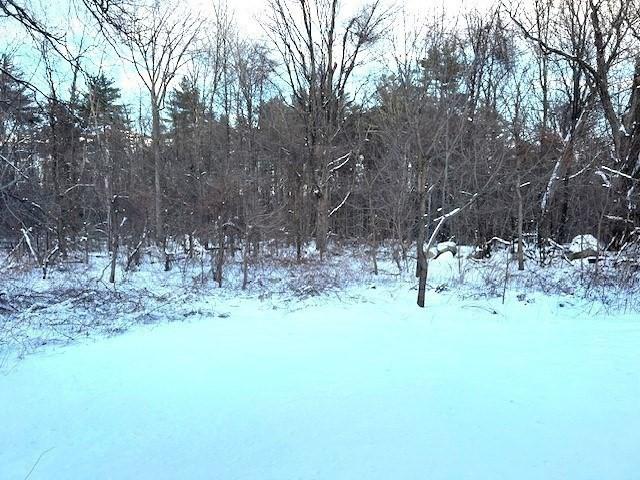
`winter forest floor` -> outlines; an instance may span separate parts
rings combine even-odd
[[[521,273],[500,254],[480,263],[447,254],[430,263],[427,309],[416,308],[412,262],[401,273],[384,250],[380,253],[379,274],[373,276],[371,258],[355,249],[340,248],[321,263],[311,253],[301,266],[286,256],[268,258],[251,267],[249,288],[242,290],[239,263],[229,262],[222,289],[212,286],[208,264],[178,260],[169,274],[162,271],[163,264],[146,261],[137,272],[119,273],[115,288],[99,280],[107,260],[95,255],[89,264],[54,268],[47,280],[39,279],[39,270],[9,269],[1,270],[4,313],[0,318],[0,479],[177,479],[464,479],[468,478],[569,479],[635,479],[640,466],[640,321],[634,295],[605,273],[596,276],[593,265],[571,265],[564,261],[544,270],[530,265]]]

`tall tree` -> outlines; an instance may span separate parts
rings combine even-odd
[[[325,252],[329,224],[330,182],[332,174],[349,155],[349,147],[340,149],[336,142],[344,121],[344,111],[349,101],[348,83],[355,69],[368,49],[379,39],[386,15],[378,0],[366,6],[346,21],[345,26],[341,28],[340,5],[339,0],[270,0],[269,5],[272,13],[266,27],[281,56],[286,73],[285,77],[296,108],[305,126],[304,144],[307,150],[306,163],[306,174],[316,200],[316,245],[321,254]]]
[[[202,23],[200,19],[188,13],[178,12],[176,4],[166,1],[154,0],[150,5],[146,4],[137,8],[136,14],[140,21],[126,29],[123,40],[131,52],[131,61],[149,95],[152,120],[152,143],[154,175],[155,233],[157,241],[164,243],[165,239],[163,216],[161,179],[162,175],[162,125],[161,112],[170,86],[177,72],[185,65],[199,29]]]

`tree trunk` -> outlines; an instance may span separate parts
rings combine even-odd
[[[520,161],[518,161],[518,170],[516,190],[518,199],[518,223],[517,227],[518,241],[518,250],[517,254],[518,258],[518,268],[520,271],[524,270],[524,253],[523,230],[523,199],[521,189],[521,184],[520,165]]]
[[[242,268],[243,278],[242,289],[245,290],[248,284],[248,266],[251,248],[250,234],[247,234],[245,237],[243,252],[243,257]]]
[[[161,194],[160,173],[161,165],[160,136],[160,116],[158,100],[155,96],[152,96],[152,138],[154,165],[154,191],[155,213],[156,241],[160,243],[164,243],[164,233],[162,217],[162,203]]]
[[[369,208],[371,235],[372,239],[370,249],[371,247],[371,251],[373,266],[374,270],[373,271],[374,275],[378,275],[377,250],[378,245],[377,243],[376,220],[376,216],[373,208],[372,197],[372,192],[369,192]]]
[[[217,282],[219,288],[222,287],[223,271],[224,261],[225,235],[222,227],[220,227],[219,237],[218,242],[218,249],[217,253],[216,262],[215,281]]]
[[[317,187],[320,189],[317,200],[316,225],[316,249],[320,252],[321,258],[323,258],[327,245],[328,223],[329,218],[328,215],[329,204],[328,193],[328,186],[324,185],[321,187]]]
[[[424,216],[426,212],[426,166],[426,161],[422,158],[417,177],[417,185],[419,194],[418,227],[416,242],[417,242],[417,254],[416,275],[419,279],[417,303],[419,307],[424,308],[425,303],[427,272],[427,258],[424,250],[425,234],[425,220]]]
[[[116,263],[119,246],[119,226],[116,212],[115,211],[115,199],[112,199],[111,205],[112,215],[111,214],[112,222],[112,231],[110,236],[111,240],[111,252],[112,256],[111,261],[109,283],[115,284]]]

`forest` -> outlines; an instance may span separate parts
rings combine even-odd
[[[504,480],[631,480],[640,475],[640,0],[0,0],[0,480],[178,480]]]
[[[467,10],[428,7],[417,16],[379,0],[353,8],[336,0],[268,0],[251,36],[240,30],[233,8],[219,1],[205,14],[166,0],[86,0],[71,2],[62,22],[50,21],[55,13],[21,0],[0,0],[0,28],[19,32],[17,42],[7,35],[0,52],[0,240],[13,260],[38,266],[46,277],[49,266],[70,261],[87,261],[91,252],[110,252],[110,283],[116,282],[116,262],[133,271],[147,252],[156,251],[170,271],[178,255],[207,255],[211,260],[211,280],[222,286],[226,259],[240,255],[245,285],[251,281],[251,264],[267,251],[293,248],[300,263],[311,245],[323,256],[331,244],[361,245],[370,253],[375,267],[378,248],[385,245],[397,264],[414,262],[423,304],[429,259],[436,244],[474,246],[473,258],[488,258],[494,248],[508,245],[522,270],[526,261],[545,265],[576,237],[598,239],[576,257],[613,257],[617,265],[635,267],[639,212],[637,184],[640,179],[640,4],[635,0],[563,0],[507,1]],[[139,84],[138,96],[120,85],[111,60],[115,59]]]

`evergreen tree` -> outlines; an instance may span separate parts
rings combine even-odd
[[[15,66],[11,58],[7,55],[0,55],[0,144],[3,148],[8,146],[7,141],[9,135],[18,135],[22,132],[29,129],[37,122],[38,118],[36,107],[34,106],[32,97],[26,93],[26,89],[21,82],[21,73]]]
[[[107,77],[103,72],[98,75],[89,77],[87,81],[87,90],[84,94],[81,106],[81,113],[84,120],[90,124],[95,122],[98,126],[122,126],[125,122],[125,111],[124,106],[118,103],[121,97],[120,89],[114,86],[115,82],[113,79]]]
[[[199,90],[192,80],[185,76],[177,87],[171,92],[169,102],[170,119],[174,133],[179,132],[190,132],[201,124],[204,117],[205,106],[202,101],[201,95]]]
[[[22,74],[9,55],[0,55],[0,236],[9,237],[16,235],[20,228],[39,224],[42,220],[41,213],[34,203],[23,200],[28,196],[32,198],[36,197],[35,190],[39,188],[28,181],[38,179],[37,169],[31,167],[29,159],[34,150],[37,133],[36,127],[39,120],[38,109],[34,104],[32,96],[28,94],[22,79]],[[11,211],[12,215],[2,214]]]

